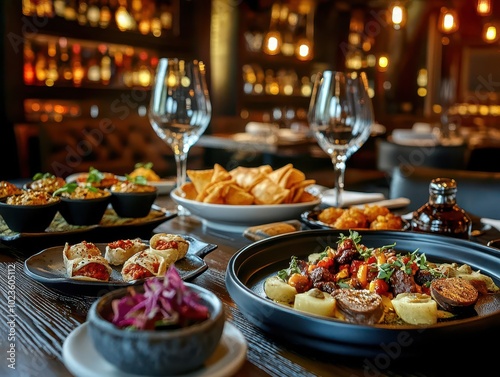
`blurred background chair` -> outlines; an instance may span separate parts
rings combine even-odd
[[[129,173],[133,170],[136,163],[152,162],[154,171],[163,177],[175,175],[175,163],[172,150],[156,134],[145,117],[128,117],[124,119],[107,119],[75,120],[58,123],[44,123],[40,125],[40,172],[48,172],[64,177],[77,172],[86,172],[91,167],[121,175]],[[190,153],[189,168],[203,168],[203,148],[194,147]]]
[[[471,150],[470,157],[467,166],[467,170],[479,171],[488,172],[500,172],[500,144],[496,146],[488,146],[476,147]]]
[[[409,212],[417,209],[428,201],[429,195],[429,185],[432,179],[440,177],[443,178],[452,178],[456,180],[457,184],[457,204],[466,211],[476,216],[489,218],[500,219],[500,173],[488,172],[480,172],[461,170],[431,168],[425,167],[406,165],[402,165],[394,168],[390,187],[389,198],[406,197],[410,199],[412,203],[406,208]]]
[[[378,139],[376,145],[377,168],[386,173],[387,177],[390,179],[395,168],[401,165],[405,165],[417,167],[431,167],[443,169],[450,169],[465,170],[467,165],[469,156],[467,144],[456,145],[414,146],[398,144],[386,139]]]

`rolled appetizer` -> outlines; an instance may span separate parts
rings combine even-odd
[[[124,239],[111,242],[107,244],[104,257],[112,265],[119,265],[123,264],[131,257],[135,254],[148,248],[148,247],[139,237],[134,239]]]
[[[182,237],[178,235],[162,233],[158,233],[150,239],[150,248],[152,252],[163,257],[169,265],[185,257],[188,251],[189,243]]]
[[[69,245],[66,241],[63,251],[63,260],[66,270],[70,264],[69,262],[80,258],[84,258],[96,256],[102,256],[100,249],[92,242],[83,241],[73,245]]]
[[[100,255],[98,256],[91,256],[73,259],[68,262],[67,269],[67,276],[73,279],[91,281],[109,281],[112,272],[112,268],[109,265],[108,261]]]
[[[164,275],[169,264],[166,261],[162,256],[152,253],[150,249],[148,249],[135,254],[124,263],[121,273],[123,280],[127,282],[135,280],[144,279],[155,276],[162,276]]]

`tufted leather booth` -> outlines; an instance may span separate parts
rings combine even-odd
[[[500,173],[471,171],[463,170],[442,169],[423,167],[416,167],[409,165],[402,165],[394,168],[392,181],[390,187],[390,198],[402,197],[406,197],[410,199],[411,203],[407,210],[413,210],[417,209],[428,201],[429,195],[429,185],[432,179],[440,177],[451,178],[455,179],[457,183],[457,204],[468,212],[477,216],[498,219],[500,219]]]
[[[60,123],[45,123],[40,125],[39,138],[40,142],[41,168],[43,172],[51,172],[59,176],[65,177],[76,172],[87,172],[91,166],[101,171],[111,172],[121,175],[129,173],[134,169],[134,165],[139,162],[152,162],[154,170],[162,177],[176,175],[175,161],[172,149],[158,137],[152,128],[147,117],[128,117],[124,119],[115,119],[105,118],[86,120],[73,120]],[[203,167],[203,152],[201,148],[193,147],[189,153],[188,160],[188,168],[197,169]]]

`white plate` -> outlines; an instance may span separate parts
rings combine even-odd
[[[72,331],[64,341],[62,353],[63,357],[63,361],[68,370],[76,377],[93,377],[97,376],[116,377],[139,377],[139,375],[126,373],[121,371],[108,362],[98,353],[94,347],[88,332],[88,324],[84,323]],[[214,353],[205,363],[204,367],[192,372],[180,375],[183,377],[221,377],[233,375],[242,365],[246,359],[247,347],[247,343],[242,333],[233,325],[226,321],[220,343]]]
[[[245,227],[253,225],[265,224],[273,222],[290,220],[295,219],[300,219],[300,214],[305,211],[310,210],[320,204],[321,200],[319,197],[314,201],[303,203],[265,205],[237,205],[215,204],[205,203],[184,198],[179,195],[179,189],[171,191],[171,196],[173,200],[187,209],[194,215],[199,217],[207,221],[207,225],[222,229],[227,226],[229,230],[240,227]]]
[[[176,185],[176,180],[174,179],[162,179],[159,181],[147,181],[148,185],[156,186],[158,195],[165,195],[171,192],[171,191]]]

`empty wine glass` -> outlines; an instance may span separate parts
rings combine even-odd
[[[334,207],[339,207],[343,206],[342,197],[347,159],[358,150],[370,136],[370,130],[374,119],[371,101],[367,91],[368,85],[366,74],[363,72],[359,74],[327,70],[317,74],[314,85],[309,107],[308,118],[311,129],[320,147],[329,155],[332,160],[335,178],[334,195]]]
[[[187,157],[191,146],[195,144],[206,129],[211,118],[211,104],[205,76],[205,66],[202,61],[192,60],[186,60],[175,58],[160,58],[158,64],[154,81],[151,92],[150,104],[148,113],[151,124],[157,135],[171,147],[174,153],[177,170],[177,189],[181,189],[186,182]],[[178,215],[188,215],[189,211],[178,205]]]

